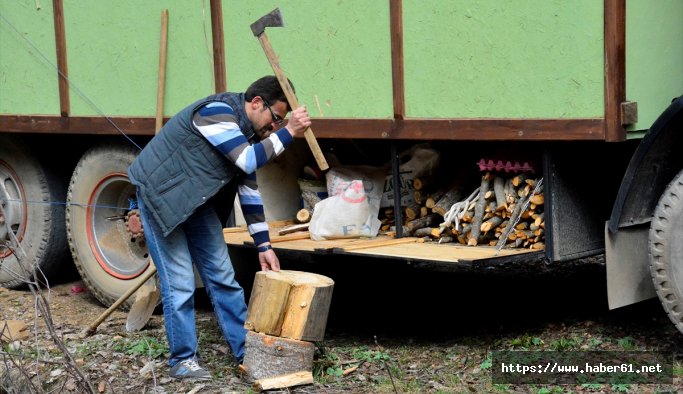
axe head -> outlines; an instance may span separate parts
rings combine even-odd
[[[253,33],[256,37],[260,36],[264,31],[266,27],[284,27],[284,21],[281,14],[279,8],[274,9],[274,10],[258,19],[258,20],[250,25],[251,29]]]

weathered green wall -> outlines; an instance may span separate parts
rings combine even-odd
[[[57,71],[42,58],[40,53],[44,54],[50,62],[56,63],[56,58],[52,6],[49,2],[38,9],[34,0],[13,0],[11,1],[0,1],[0,67],[0,113],[39,114],[59,114],[59,99],[57,77]],[[30,40],[38,50],[34,49],[22,36]],[[12,26],[20,32],[15,31]]]
[[[648,0],[628,0],[626,4],[626,94],[627,100],[638,102],[638,123],[629,126],[628,130],[641,130],[648,129],[656,119],[668,106],[673,98],[683,94],[683,0],[659,0],[655,2]]]
[[[310,113],[316,116],[335,117],[388,118],[393,116],[391,69],[391,55],[389,25],[389,2],[381,0],[353,0],[320,2],[316,0],[247,2],[239,0],[223,1],[228,89],[244,90],[249,83],[266,74],[272,74],[272,70],[258,41],[251,32],[250,25],[262,16],[279,6],[286,24],[285,28],[268,28],[266,32],[285,72],[295,86],[299,101],[307,105]]]
[[[497,0],[460,0],[454,3],[437,0],[403,0],[406,110],[410,117],[443,118],[573,118],[604,116],[603,1],[590,0],[562,1],[518,0],[510,3]],[[348,0],[334,2],[275,0],[253,2],[223,0],[228,90],[242,91],[256,78],[272,72],[260,46],[248,25],[277,6],[281,8],[287,27],[267,30],[282,67],[295,84],[298,97],[317,117],[388,118],[393,114],[388,0]],[[165,115],[171,115],[191,101],[214,91],[209,1],[168,0],[152,2],[130,0],[87,2],[64,0],[69,78],[100,110],[81,99],[76,88],[71,87],[71,115],[153,116],[155,111],[161,9],[169,8],[170,17]],[[649,0],[627,0],[627,99],[639,102],[639,123],[631,129],[647,129],[672,98],[683,91],[682,0],[660,0],[655,8]],[[41,54],[56,64],[52,7],[50,1],[17,0],[0,2],[0,13],[39,49],[31,48],[6,22],[0,19],[0,113],[59,114],[59,103],[56,69],[41,58]]]
[[[315,116],[340,117],[387,118],[393,116],[388,2],[355,0],[322,4],[316,0],[251,2],[224,0],[223,4],[228,90],[242,91],[254,80],[272,71],[260,46],[249,27],[251,23],[276,7],[281,7],[287,24],[286,28],[270,29],[268,33],[283,68],[297,88],[297,95]],[[168,7],[170,16],[169,27],[165,114],[171,115],[196,98],[214,93],[213,62],[209,1],[170,0],[151,2],[128,0],[89,2],[87,7],[79,0],[64,0],[69,78],[98,109],[79,96],[75,88],[71,87],[71,115],[154,116],[156,109],[156,94],[161,10]],[[27,44],[9,34],[2,23],[0,49],[13,61],[2,60],[0,70],[4,79],[0,111],[4,113],[26,113],[59,114],[59,106],[56,73],[53,67],[40,62],[23,47]],[[39,45],[40,49],[55,63],[55,50],[51,3],[36,11],[34,0],[23,0],[19,3],[1,2],[3,14]],[[39,94],[38,100],[23,92]]]
[[[511,1],[489,0],[403,0],[404,11],[406,106],[410,117],[459,118],[498,117],[505,118],[567,118],[600,117],[604,115],[603,2],[595,0],[553,1],[521,0]]]
[[[164,114],[171,115],[197,98],[213,93],[213,58],[211,52],[211,34],[209,2],[171,0],[152,2],[142,2],[135,0],[100,1],[89,7],[79,0],[65,0],[65,18],[67,22],[67,46],[70,77],[93,102],[107,115],[123,115],[154,116],[156,112],[157,82],[160,38],[161,10],[169,9],[167,68]],[[96,115],[96,111],[72,92],[72,115]]]

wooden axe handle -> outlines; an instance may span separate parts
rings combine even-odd
[[[157,272],[156,268],[153,264],[144,275],[139,282],[130,288],[113,304],[104,312],[88,327],[81,332],[80,337],[83,338],[93,335],[97,329],[98,326],[107,318],[148,280]]]
[[[158,83],[157,92],[157,107],[156,111],[155,134],[159,132],[163,124],[163,112],[165,87],[166,69],[168,30],[168,9],[162,11],[161,18],[160,50],[159,55]]]
[[[265,32],[263,32],[257,37],[275,74],[292,109],[298,108],[299,104],[295,94],[288,80],[280,66],[278,58],[273,49]],[[322,171],[329,169],[329,166],[310,127],[304,131],[304,136],[312,152],[317,164]]]

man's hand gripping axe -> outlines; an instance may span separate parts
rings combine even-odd
[[[250,26],[253,33],[258,39],[288,101],[291,108],[295,109],[299,107],[299,103],[293,90],[288,80],[280,66],[278,58],[273,49],[265,32],[265,27],[284,27],[284,21],[278,7],[276,9],[260,18]],[[310,127],[305,130],[304,135],[307,142],[321,171],[326,171],[329,167],[324,156]]]

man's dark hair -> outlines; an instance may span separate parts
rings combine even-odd
[[[276,77],[271,75],[263,77],[252,83],[245,92],[245,100],[250,103],[255,96],[259,96],[265,99],[269,105],[273,105],[277,101],[281,101],[287,103],[287,110],[290,111],[292,110],[291,106],[288,102],[284,93]],[[288,80],[294,92],[294,87],[289,79]]]

